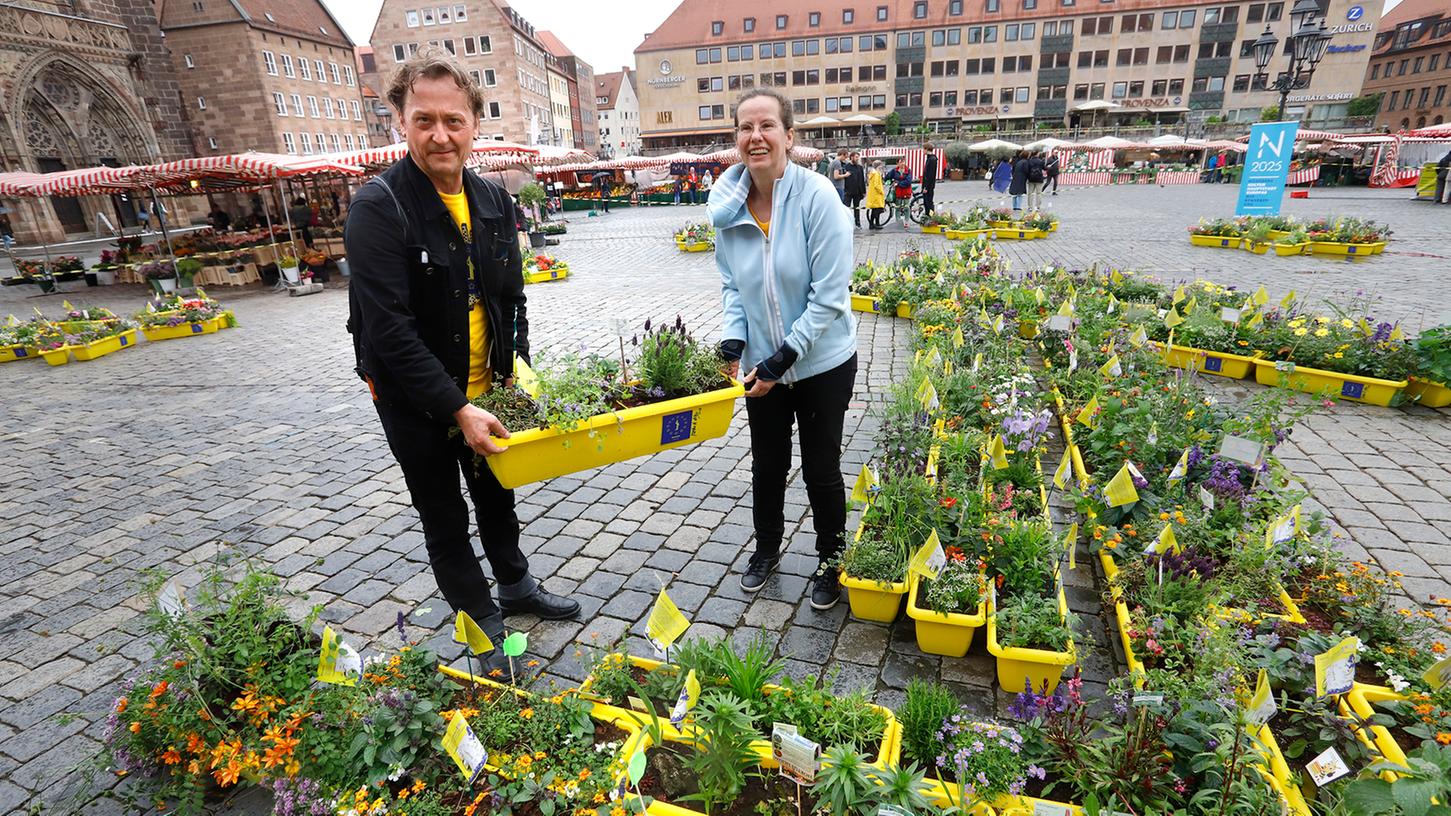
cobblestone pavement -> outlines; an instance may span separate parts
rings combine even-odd
[[[221,552],[243,552],[287,578],[300,611],[312,604],[355,645],[386,644],[398,612],[408,617],[410,637],[447,644],[447,606],[438,598],[415,514],[362,386],[352,375],[344,290],[295,299],[254,289],[215,293],[235,308],[241,328],[55,368],[32,362],[0,366],[0,634],[0,811],[72,812],[63,802],[78,760],[93,751],[117,682],[152,653],[142,628],[136,585],[143,569],[179,575],[186,586]],[[661,581],[695,624],[691,633],[770,638],[795,675],[834,670],[837,688],[869,688],[891,706],[911,676],[940,677],[983,713],[1005,708],[991,658],[980,644],[961,661],[922,655],[908,622],[887,626],[849,621],[845,603],[822,615],[801,597],[814,562],[804,487],[795,473],[787,495],[789,553],[779,574],[755,597],[742,593],[734,574],[750,553],[749,452],[740,411],[723,439],[523,488],[518,495],[533,572],[585,607],[581,623],[515,619],[552,679],[570,683],[583,677],[577,645],[627,638],[631,650],[644,654],[643,619]],[[1446,215],[1397,192],[1328,191],[1286,204],[1294,215],[1349,213],[1390,222],[1398,232],[1390,253],[1361,263],[1255,256],[1187,246],[1184,226],[1233,207],[1233,189],[1225,188],[1067,189],[1049,200],[1065,225],[1048,241],[1001,244],[1019,269],[1054,261],[1082,267],[1098,259],[1175,278],[1197,276],[1310,296],[1363,290],[1383,296],[1384,312],[1415,328],[1436,323],[1449,300]],[[1344,530],[1344,549],[1405,573],[1406,591],[1421,600],[1451,583],[1451,413],[1341,405],[1312,417],[1279,452]],[[705,209],[660,207],[587,218],[576,212],[557,254],[571,263],[573,278],[528,288],[536,349],[615,347],[617,320],[631,326],[679,314],[698,336],[714,337],[719,325],[717,278],[711,256],[678,254],[668,234]],[[863,315],[859,325],[861,371],[849,416],[843,470],[853,475],[873,448],[871,408],[901,373],[909,323]],[[1067,579],[1071,605],[1083,616],[1079,642],[1095,644],[1084,664],[1093,686],[1121,670],[1099,609],[1090,558]],[[946,243],[939,237],[891,233],[858,235],[857,258],[889,260],[910,243],[928,249]],[[144,301],[141,287],[79,288],[71,284],[71,302],[131,312]],[[59,309],[59,297],[28,299],[29,287],[0,289],[0,314]],[[938,196],[949,209],[975,197],[979,186],[944,183]],[[266,813],[266,797],[252,793],[224,806],[229,812]],[[95,800],[83,812],[120,812],[115,802]],[[1257,387],[1232,383],[1228,395]]]

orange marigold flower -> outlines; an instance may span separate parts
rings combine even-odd
[[[1439,732],[1436,736],[1436,741],[1442,745],[1451,745],[1451,733],[1445,732]]]
[[[129,730],[133,733],[138,733],[141,729],[141,722],[132,722],[129,727]]]
[[[161,759],[165,764],[170,765],[179,764],[182,760],[180,753],[174,748],[168,748],[162,755]]]
[[[154,700],[166,692],[169,686],[168,681],[162,680],[155,685],[150,693],[149,697]]]
[[[123,713],[127,710],[128,704],[128,698],[124,697],[120,697],[116,704],[115,710],[117,714]]]

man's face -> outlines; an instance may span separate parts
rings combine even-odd
[[[477,131],[477,120],[472,111],[468,95],[449,75],[434,78],[418,78],[406,98],[402,119],[404,132],[410,155],[418,166],[435,182],[448,182],[461,179],[465,161],[470,154]]]

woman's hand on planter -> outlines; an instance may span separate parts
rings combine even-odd
[[[475,453],[486,456],[502,452],[506,450],[494,442],[490,436],[506,439],[510,437],[510,433],[493,414],[471,404],[466,404],[455,413],[455,419],[465,438],[467,444]]]

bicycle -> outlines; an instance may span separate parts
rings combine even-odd
[[[888,189],[889,197],[880,222],[881,227],[885,228],[895,220],[899,220],[906,227],[909,223],[921,225],[927,216],[923,195],[918,184],[915,180],[912,185],[913,194],[908,198],[896,198],[894,185]]]

